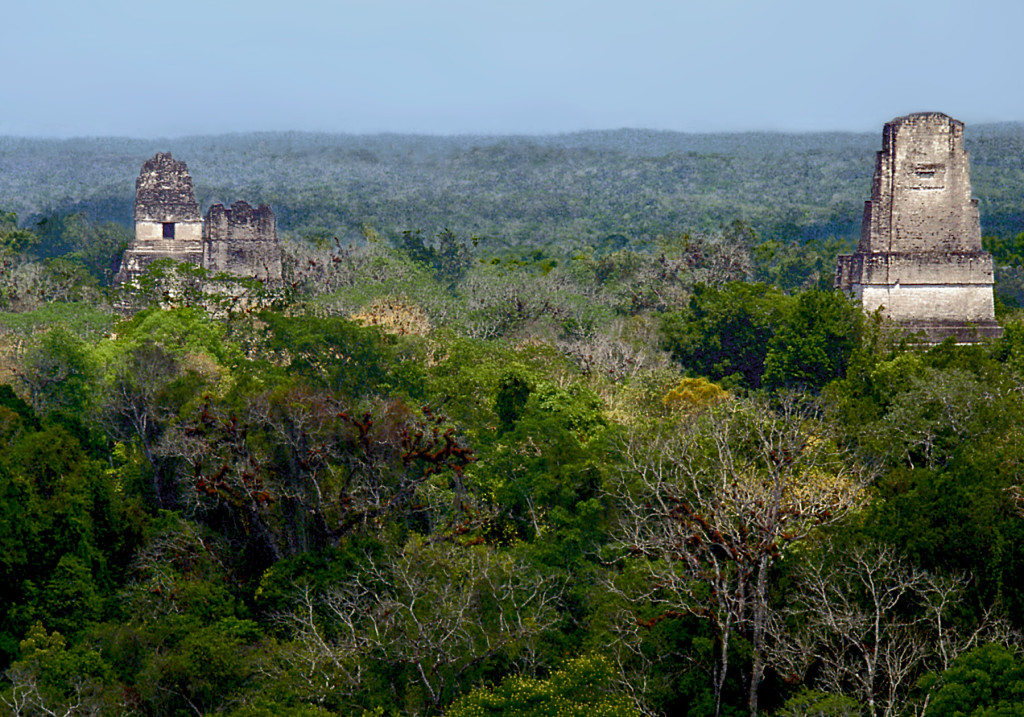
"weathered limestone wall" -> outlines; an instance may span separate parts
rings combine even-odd
[[[920,113],[895,119],[884,126],[882,151],[877,154],[871,199],[865,203],[860,244],[855,254],[837,257],[836,285],[860,300],[866,312],[879,310],[914,331],[923,330],[930,340],[938,341],[951,334],[964,342],[1002,333],[995,321],[992,293],[993,267],[991,256],[982,250],[977,202],[971,198],[968,155],[963,146],[963,123],[939,113]]]
[[[130,281],[145,271],[154,260],[169,258],[179,262],[200,263],[202,256],[202,222],[194,195],[193,184],[185,163],[173,159],[170,153],[159,153],[144,163],[136,182],[136,195],[134,209],[135,239],[124,254],[120,270],[115,278],[115,284],[122,284]],[[173,228],[173,237],[165,237],[165,225]]]
[[[969,154],[963,147],[963,123],[938,113],[922,113],[900,118],[886,124],[883,136],[883,150],[877,154],[872,199],[866,202],[860,252],[930,252],[939,251],[962,252],[982,251],[977,201],[972,199],[969,176]]]
[[[985,252],[963,253],[922,252],[918,254],[906,253],[890,253],[856,254],[841,258],[845,261],[840,266],[847,276],[857,278],[853,283],[883,285],[916,284],[955,285],[959,284],[991,286],[993,279],[993,264],[991,256]]]
[[[130,250],[134,260],[143,262],[142,269],[150,262],[158,258],[172,258],[178,261],[200,262],[202,255],[202,221],[190,221],[188,222],[174,222],[174,239],[163,238],[163,223],[149,222],[140,222],[136,224],[135,239]]]
[[[159,259],[172,259],[177,262],[187,262],[199,265],[202,259],[202,222],[175,223],[175,239],[166,239],[162,237],[163,223],[144,222],[136,225],[136,237],[123,257],[120,270],[115,280],[116,283],[123,283],[144,272],[151,263]]]
[[[170,153],[157,153],[154,157],[144,163],[136,182],[136,197],[134,207],[134,222],[160,222],[201,221],[198,205],[195,200],[192,179],[184,162],[175,160]]]
[[[153,261],[166,258],[202,266],[217,274],[221,272],[273,281],[281,280],[281,256],[274,213],[268,205],[262,204],[255,209],[243,201],[236,202],[228,209],[218,203],[211,207],[204,223],[194,196],[193,184],[185,163],[176,160],[168,153],[159,153],[144,163],[136,183],[136,197],[134,210],[135,238],[125,253],[115,284],[130,282],[144,272]]]
[[[871,312],[883,307],[891,313],[914,316],[916,324],[973,323],[980,324],[986,321],[986,316],[992,316],[994,311],[992,291],[982,286],[946,285],[906,285],[898,284],[892,286],[864,285],[857,288],[856,296],[861,300],[865,312]],[[965,315],[977,317],[974,321],[964,319]]]
[[[225,272],[242,276],[249,276],[263,280],[281,280],[281,255],[277,236],[275,215],[268,205],[260,204],[256,209],[243,201],[236,201],[229,209],[220,204],[212,205],[206,215],[203,233],[203,266],[214,272]]]

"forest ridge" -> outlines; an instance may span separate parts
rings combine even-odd
[[[452,231],[484,238],[490,250],[518,246],[600,247],[610,237],[624,237],[633,248],[647,248],[658,235],[715,228],[739,218],[765,238],[801,242],[835,236],[844,240],[858,237],[861,208],[869,193],[879,134],[820,133],[810,134],[687,134],[667,131],[617,130],[532,137],[375,135],[366,136],[275,133],[154,140],[102,139],[56,140],[0,138],[0,206],[29,223],[48,215],[84,212],[89,219],[130,224],[135,179],[140,162],[157,151],[169,151],[189,164],[201,208],[245,197],[274,206],[280,229],[300,237],[337,236],[345,243],[360,239],[365,224],[393,239],[403,230]],[[979,199],[984,234],[1010,236],[1024,230],[1018,198],[1024,188],[1024,125],[980,125],[967,128],[974,192]]]

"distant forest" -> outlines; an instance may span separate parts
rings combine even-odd
[[[358,242],[369,232],[397,241],[405,230],[422,230],[430,236],[446,228],[461,236],[477,236],[487,253],[554,247],[564,250],[649,249],[659,236],[715,230],[738,219],[752,227],[763,240],[802,243],[834,237],[851,241],[858,236],[863,202],[869,198],[875,152],[881,147],[881,133],[747,134],[691,134],[623,129],[548,136],[488,136],[338,135],[291,133],[249,134],[156,140],[106,138],[55,140],[0,138],[0,207],[17,213],[21,224],[30,227],[49,216],[81,213],[94,222],[130,223],[135,180],[142,162],[157,151],[169,151],[188,163],[201,207],[242,199],[272,204],[281,231],[295,240],[338,238],[343,244]],[[979,200],[984,235],[1010,237],[1024,231],[1024,124],[1002,124],[967,127],[974,194]]]
[[[995,313],[1004,333],[981,344],[924,346],[832,288],[836,254],[854,246],[882,135],[690,135],[627,131],[530,138],[260,135],[170,140],[0,140],[0,714],[141,717],[657,717],[1019,717],[1024,710],[1024,125],[971,129],[974,189],[995,266]],[[134,182],[145,159],[167,149],[188,163],[202,207],[239,198],[273,205],[282,235],[282,282],[260,282],[159,259],[138,280],[112,286],[115,265],[129,241]]]

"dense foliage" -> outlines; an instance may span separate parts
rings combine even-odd
[[[881,146],[879,132],[814,134],[699,134],[628,130],[531,137],[469,136],[441,137],[389,135],[364,136],[276,133],[157,140],[81,139],[65,141],[0,138],[0,207],[17,213],[30,225],[51,216],[84,213],[91,221],[130,224],[135,180],[142,162],[158,151],[169,151],[189,164],[200,206],[236,201],[269,202],[277,214],[279,228],[301,237],[358,242],[369,229],[397,242],[404,231],[422,229],[432,236],[447,227],[463,238],[476,234],[490,253],[519,247],[604,250],[651,247],[658,237],[685,229],[707,231],[740,217],[776,246],[782,266],[809,241],[825,242],[833,235],[849,242],[858,239],[863,201],[869,197],[875,153]],[[1024,182],[1024,128],[1019,125],[973,125],[966,128],[967,149],[971,152],[973,185],[986,234],[1009,236],[1024,230],[1019,199]],[[828,256],[823,270],[830,276],[833,262]]]
[[[0,216],[0,703],[9,714],[261,715],[524,714],[847,715],[1014,714],[1021,710],[1019,636],[1024,624],[1024,440],[1024,316],[1002,305],[1003,338],[984,345],[921,347],[827,288],[837,239],[795,243],[767,237],[740,221],[707,222],[705,230],[587,244],[497,250],[453,213],[437,230],[365,232],[365,244],[287,241],[284,285],[224,287],[195,268],[158,264],[138,286],[114,290],[108,273],[126,239],[123,227],[77,213],[21,224],[11,212]],[[986,238],[1001,267],[1018,266],[1020,239]],[[473,152],[527,158],[539,151],[489,141]],[[413,164],[453,161],[425,140]],[[551,170],[579,147],[548,147]]]

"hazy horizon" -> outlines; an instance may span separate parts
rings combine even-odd
[[[874,128],[862,130],[774,130],[692,131],[638,127],[613,127],[563,131],[509,132],[425,132],[403,131],[329,131],[285,129],[275,130],[224,131],[192,134],[138,135],[101,135],[91,134],[59,136],[0,134],[1,139],[15,140],[66,142],[107,140],[141,142],[198,140],[208,138],[229,137],[307,135],[311,136],[369,138],[393,136],[397,137],[439,139],[499,139],[506,138],[539,139],[591,134],[630,132],[677,134],[695,136],[741,136],[780,135],[784,136],[833,135],[880,135],[882,129],[880,125]],[[989,127],[1024,125],[1024,119],[976,123],[969,126],[968,131]]]
[[[172,5],[105,0],[89,5],[63,0],[41,0],[7,9],[8,35],[0,48],[0,71],[5,97],[0,136],[32,138],[105,138],[162,139],[270,132],[452,136],[554,135],[628,128],[696,134],[878,132],[885,121],[915,111],[942,111],[970,125],[1024,121],[1024,96],[1019,92],[1017,32],[1024,19],[1024,4],[979,0],[966,9],[956,0],[867,0],[854,4],[783,0],[771,4],[745,0],[710,3],[635,0],[627,4],[589,0],[525,0],[512,4],[459,0],[380,0],[370,3],[294,0],[286,6],[264,0],[240,3],[182,0]]]
[[[504,132],[453,132],[381,131],[344,131],[287,129],[208,132],[189,134],[133,135],[120,134],[114,135],[85,134],[64,136],[20,134],[0,134],[5,139],[64,142],[78,140],[117,140],[134,141],[183,140],[221,137],[266,135],[270,136],[293,135],[356,137],[418,137],[442,139],[479,138],[546,138],[592,134],[628,132],[678,134],[699,136],[704,135],[852,135],[875,134],[881,131],[881,127],[865,130],[777,130],[691,131],[642,127],[608,127],[564,131]],[[977,127],[1000,125],[1024,124],[1024,121],[1008,121],[971,125]]]

